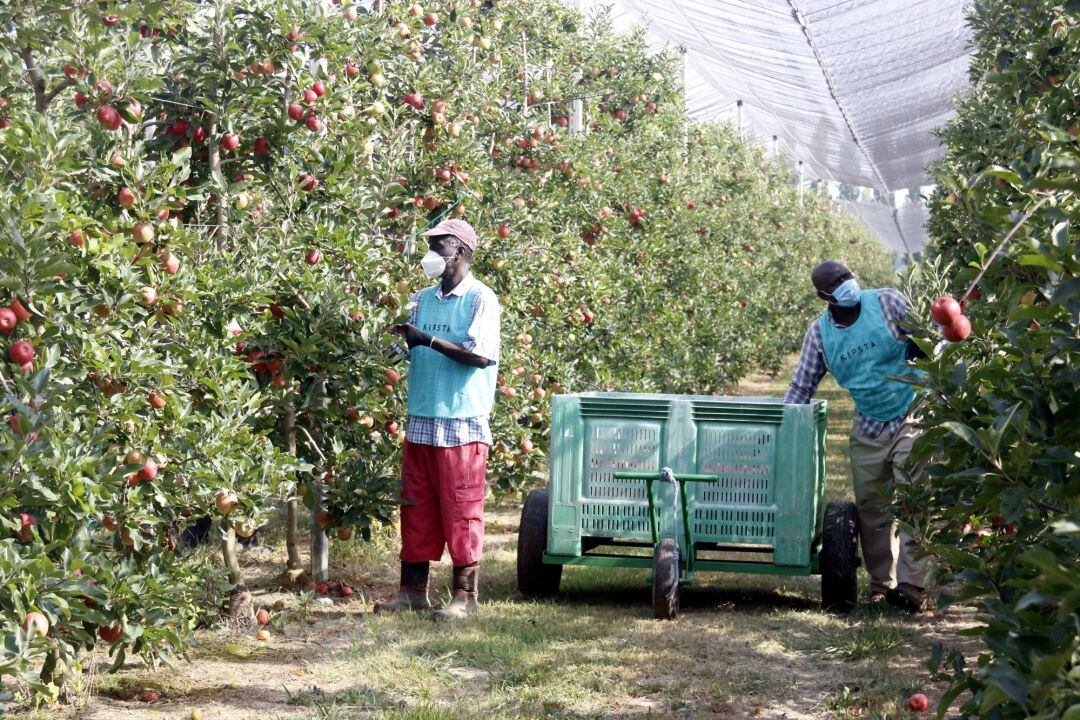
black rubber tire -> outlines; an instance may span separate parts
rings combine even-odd
[[[548,513],[548,491],[544,488],[537,488],[530,491],[526,497],[522,510],[519,528],[517,551],[517,581],[519,592],[528,597],[550,597],[558,594],[563,566],[556,564],[544,564],[543,555],[547,547]]]
[[[679,609],[679,582],[680,570],[678,558],[678,549],[676,541],[671,538],[663,538],[654,550],[652,592],[653,615],[655,619],[664,620],[672,620],[677,617]]]
[[[857,570],[859,565],[858,554],[858,543],[859,523],[856,505],[851,501],[836,500],[828,503],[825,512],[821,552],[819,558],[821,574],[822,606],[824,610],[843,613],[851,612],[857,604],[858,590]]]

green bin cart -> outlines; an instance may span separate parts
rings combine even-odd
[[[826,609],[848,612],[857,600],[858,520],[854,504],[848,501],[823,502],[827,404],[822,400],[803,405],[785,404],[779,399],[620,393],[580,393],[553,397],[549,486],[529,492],[521,514],[517,561],[518,589],[526,596],[553,596],[558,592],[564,565],[651,568],[654,617],[672,619],[678,614],[679,588],[691,582],[696,572],[709,571],[822,576],[822,604]]]

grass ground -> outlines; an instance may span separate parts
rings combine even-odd
[[[275,615],[268,643],[218,630],[202,633],[188,663],[154,672],[132,663],[117,675],[86,673],[82,702],[59,711],[15,713],[16,720],[65,717],[99,720],[187,719],[197,709],[205,720],[340,720],[355,718],[422,720],[561,718],[568,720],[642,718],[910,718],[905,697],[917,691],[940,696],[922,665],[935,639],[959,646],[955,631],[973,621],[961,611],[911,617],[880,607],[862,607],[846,618],[820,612],[817,579],[703,574],[683,596],[683,610],[675,623],[652,620],[646,571],[567,568],[559,598],[549,602],[522,601],[515,588],[515,548],[518,507],[509,504],[489,510],[487,550],[481,579],[482,613],[456,627],[436,626],[425,616],[390,617],[372,615],[371,601],[392,593],[396,579],[396,540],[389,531],[370,543],[335,543],[334,575],[348,579],[359,592],[352,599],[323,605],[309,595],[289,595],[274,591],[271,579],[282,566],[283,548],[274,544],[244,553],[245,573],[255,580],[257,602],[268,606],[282,598],[287,608]],[[830,402],[828,497],[851,496],[846,450],[852,407],[849,397],[829,380],[819,392]],[[785,377],[757,376],[740,385],[739,394],[773,396],[784,393]],[[445,561],[432,569],[441,601],[448,597],[449,567]],[[134,699],[142,688],[158,689],[162,699],[150,705]]]

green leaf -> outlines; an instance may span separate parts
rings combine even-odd
[[[940,425],[981,452],[986,453],[985,448],[974,430],[970,427],[958,421],[946,421]]]

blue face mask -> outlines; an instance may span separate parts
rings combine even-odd
[[[849,278],[840,285],[831,293],[835,300],[835,304],[840,307],[853,307],[860,302],[861,294],[861,288],[857,280],[853,278]]]

